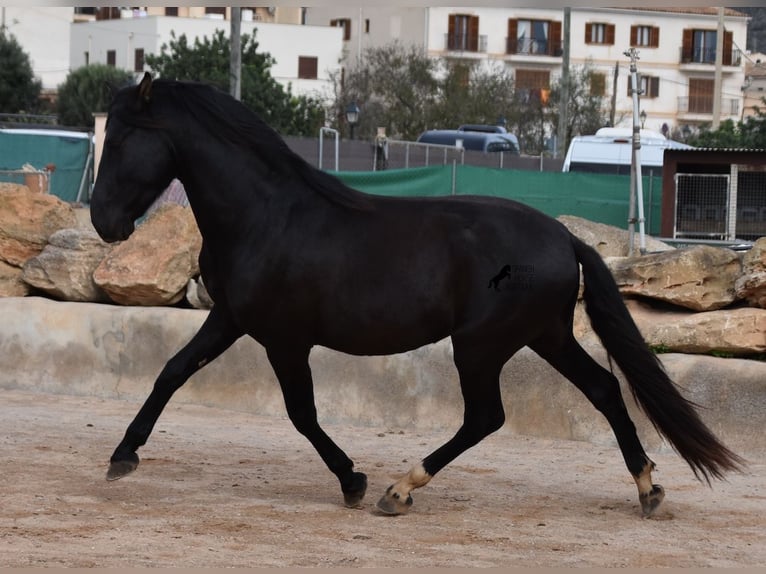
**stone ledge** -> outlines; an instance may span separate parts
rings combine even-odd
[[[196,332],[206,315],[205,311],[155,307],[128,307],[89,303],[61,303],[37,297],[0,298],[0,388],[144,401],[164,363]],[[449,339],[407,353],[381,357],[354,357],[315,347],[311,358],[320,420],[395,428],[459,428],[463,407]],[[706,407],[700,415],[731,449],[744,454],[766,454],[763,429],[766,425],[766,362],[676,354],[661,355],[665,367],[690,399]],[[507,428],[520,435],[590,441],[595,444],[614,445],[615,440],[607,424],[576,388],[525,347],[506,366],[501,377]],[[269,415],[284,415],[284,406],[279,387],[261,346],[244,337],[221,357],[196,374],[172,400]],[[646,448],[653,451],[668,449],[623,389],[623,393]],[[582,345],[606,366],[607,362],[601,346],[585,338]],[[126,426],[136,412],[125,412]]]

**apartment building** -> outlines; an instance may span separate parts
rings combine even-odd
[[[78,11],[77,22],[72,24],[69,51],[69,60],[72,70],[88,64],[99,63],[115,66],[141,74],[146,68],[145,61],[146,55],[160,53],[162,45],[171,42],[173,32],[177,38],[184,33],[191,45],[196,38],[210,37],[220,29],[228,36],[230,29],[230,8],[183,8],[148,7],[131,9],[99,8],[88,14]],[[256,34],[260,51],[267,52],[276,60],[271,69],[272,76],[283,85],[291,85],[293,93],[328,98],[333,94],[332,74],[339,73],[343,46],[342,30],[326,26],[308,26],[300,24],[302,9],[259,8],[242,8],[241,34]]]
[[[598,73],[590,87],[614,102],[615,125],[628,127],[632,121],[632,101],[629,90],[629,58],[623,53],[630,48],[638,49],[642,90],[641,109],[645,114],[644,128],[668,133],[712,122],[718,15],[717,8],[658,8],[636,9],[610,8],[572,8],[570,15],[570,66],[590,65]],[[352,67],[365,49],[395,40],[421,46],[429,56],[474,61],[482,65],[502,65],[510,68],[519,89],[545,89],[561,76],[564,33],[564,9],[472,7],[437,7],[414,9],[341,7],[309,8],[306,13],[306,23],[340,27],[343,31],[345,64]],[[727,8],[724,15],[721,104],[721,119],[739,120],[743,109],[742,87],[745,77],[742,49],[746,45],[747,15]]]

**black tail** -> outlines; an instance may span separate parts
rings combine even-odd
[[[644,340],[627,309],[611,273],[597,252],[573,236],[572,240],[577,259],[582,264],[585,288],[584,297],[587,312],[594,330],[601,340],[606,350],[615,360],[622,371],[637,402],[659,433],[668,439],[672,446],[690,466],[698,479],[704,478],[709,485],[711,477],[721,479],[726,471],[741,470],[745,461],[723,445],[701,420],[693,403],[682,396]]]

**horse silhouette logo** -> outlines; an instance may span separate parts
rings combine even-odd
[[[499,283],[504,279],[510,277],[511,271],[511,265],[505,265],[500,271],[497,275],[490,279],[488,286],[488,288],[492,288],[494,286],[495,291],[499,291]]]

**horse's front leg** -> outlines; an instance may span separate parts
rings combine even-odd
[[[353,462],[332,440],[323,430],[318,423],[313,390],[313,383],[308,359],[310,348],[292,348],[285,346],[269,346],[266,350],[270,361],[281,386],[288,415],[295,428],[309,440],[327,466],[339,479],[346,507],[358,507],[366,492],[367,484],[367,475],[353,471]]]
[[[156,381],[152,391],[137,415],[128,428],[124,437],[112,455],[107,473],[107,480],[116,480],[135,470],[139,462],[137,451],[139,447],[145,444],[162,411],[174,393],[178,389],[197,371],[216,358],[233,344],[243,333],[230,319],[228,312],[222,306],[216,305],[211,311],[202,326],[189,343],[168,361]]]

